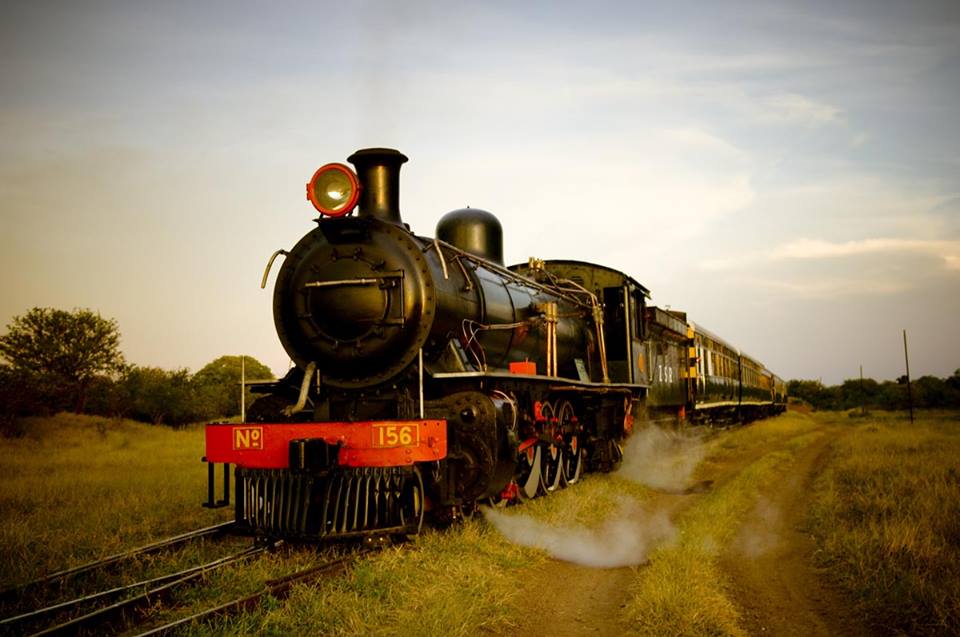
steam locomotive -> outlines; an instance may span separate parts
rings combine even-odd
[[[636,426],[666,416],[684,421],[746,420],[783,409],[784,383],[755,360],[687,320],[685,314],[646,305],[651,293],[631,276],[605,266],[570,260],[540,260],[504,267],[502,226],[493,214],[477,209],[456,210],[440,218],[434,238],[418,236],[402,221],[399,206],[399,173],[406,156],[393,149],[363,149],[348,158],[355,170],[339,162],[320,167],[307,184],[307,197],[320,213],[315,226],[290,250],[277,250],[266,267],[262,288],[277,257],[284,257],[274,288],[273,310],[278,337],[295,365],[284,379],[252,387],[260,395],[241,424],[214,423],[205,428],[210,507],[229,504],[231,465],[235,466],[235,511],[238,527],[252,534],[317,541],[377,534],[400,535],[418,532],[426,515],[449,520],[471,513],[478,503],[529,499],[579,481],[586,471],[609,471],[620,462],[623,438]],[[216,500],[214,467],[223,464],[223,497]]]

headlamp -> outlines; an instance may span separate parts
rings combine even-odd
[[[334,217],[339,217],[349,214],[357,204],[360,188],[357,176],[348,166],[338,163],[330,163],[319,168],[307,184],[307,197],[321,214]]]

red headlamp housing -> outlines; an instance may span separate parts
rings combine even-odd
[[[356,207],[360,192],[360,185],[356,174],[346,165],[339,163],[329,163],[319,168],[306,185],[307,197],[318,211],[325,216],[338,217],[347,215]]]

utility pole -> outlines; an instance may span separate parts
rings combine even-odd
[[[865,395],[863,381],[863,367],[861,363],[860,368],[860,383],[861,405],[861,415],[866,417],[865,399]]]
[[[914,420],[912,396],[910,376],[907,340],[907,333],[904,328],[903,333],[905,359],[907,386],[909,411],[911,424],[913,424]]]
[[[245,423],[245,355],[241,355],[241,380],[240,384],[241,402],[241,423]]]

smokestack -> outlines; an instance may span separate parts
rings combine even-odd
[[[399,207],[399,174],[401,165],[409,159],[397,150],[381,148],[360,149],[347,159],[356,167],[361,188],[358,217],[373,217],[396,224],[402,224]]]

